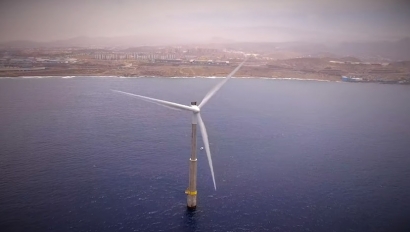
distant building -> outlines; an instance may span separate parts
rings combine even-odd
[[[221,61],[205,60],[197,60],[191,59],[189,62],[192,64],[210,65],[228,65],[231,63],[228,61]]]
[[[346,76],[342,76],[342,81],[347,82],[358,82],[363,81],[363,78],[351,77]]]
[[[183,62],[182,59],[155,59],[155,62],[158,63],[167,63],[178,64]]]

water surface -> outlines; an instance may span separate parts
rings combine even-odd
[[[218,190],[214,191],[210,172],[204,151],[198,151],[198,209],[194,212],[186,211],[184,192],[188,183],[188,163],[190,148],[190,113],[175,111],[110,91],[115,89],[186,104],[200,100],[219,79],[159,79],[75,78],[70,79],[49,78],[45,79],[0,79],[0,231],[410,231],[408,219],[410,212],[410,86],[302,81],[251,79],[232,79],[203,107],[202,116],[208,130]]]

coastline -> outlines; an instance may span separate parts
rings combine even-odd
[[[176,76],[172,77],[158,76],[125,76],[103,75],[76,75],[71,76],[63,75],[59,76],[55,75],[51,76],[32,76],[26,75],[28,76],[1,77],[0,76],[0,80],[3,79],[48,79],[52,78],[59,79],[63,79],[86,78],[107,78],[130,79],[154,78],[171,79],[222,79],[226,76]],[[410,83],[406,82],[403,83],[394,81],[385,82],[383,81],[360,81],[348,82],[340,80],[330,79],[301,78],[281,77],[264,77],[248,76],[250,77],[244,76],[240,76],[238,77],[230,77],[233,79],[250,79],[273,80],[279,80],[302,81],[310,81],[325,82],[348,83],[372,83],[387,84],[410,85]]]
[[[267,64],[255,61],[243,66],[233,78],[251,79],[263,79],[313,81],[334,82],[367,83],[400,84],[410,84],[410,69],[404,64],[399,63],[390,65],[386,67],[363,64],[355,65],[332,63],[326,59],[304,58],[299,59],[295,59],[272,61]],[[222,65],[179,64],[157,63],[131,62],[116,62],[96,61],[94,60],[83,63],[52,65],[43,70],[7,71],[0,72],[0,78],[22,78],[26,79],[41,78],[61,78],[68,79],[81,77],[106,78],[168,78],[172,79],[195,78],[225,78],[236,66],[236,64]]]

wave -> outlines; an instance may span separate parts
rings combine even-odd
[[[175,77],[170,77],[168,78],[175,79],[194,79],[198,77],[188,77],[184,76],[186,77],[177,76]]]
[[[57,77],[55,76],[20,76],[16,78],[32,79],[39,79],[48,78]]]
[[[226,77],[224,76],[189,76],[191,77],[185,76],[164,77],[148,76],[130,76],[128,77],[124,76],[21,76],[17,77],[0,77],[0,79],[16,78],[31,79],[55,78],[69,79],[76,78],[111,78],[130,79],[151,78],[174,79],[196,79],[196,78],[200,79],[204,78],[205,79],[222,79]],[[303,78],[297,78],[275,77],[248,77],[244,76],[246,77],[232,77],[232,79],[252,79],[275,80],[285,80],[306,81],[310,81],[331,82],[340,82],[342,81],[328,80],[319,79]]]
[[[278,77],[266,78],[268,77],[264,77],[259,79],[274,80],[290,80],[305,81],[326,81],[326,82],[330,80],[313,79],[305,78],[292,78]]]

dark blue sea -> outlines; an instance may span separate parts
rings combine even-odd
[[[275,231],[410,231],[410,86],[394,85],[258,79],[232,79],[214,96],[202,110],[202,117],[207,127],[213,158],[217,189],[215,192],[204,150],[198,150],[198,206],[196,212],[187,211],[185,190],[188,185],[188,164],[190,153],[191,113],[175,111],[109,90],[114,89],[172,101],[188,105],[192,101],[200,101],[210,88],[221,79],[105,78],[77,77],[69,79],[56,78],[26,79],[0,79],[0,231]],[[200,135],[197,143],[202,146]]]

